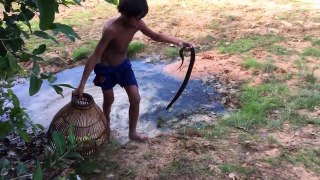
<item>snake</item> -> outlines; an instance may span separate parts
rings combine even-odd
[[[182,62],[179,68],[178,68],[179,70],[182,66],[184,62],[184,57],[183,53],[186,48],[190,47],[191,56],[190,57],[190,62],[184,79],[179,89],[174,97],[171,101],[166,108],[166,110],[169,110],[174,103],[180,96],[184,90],[187,85],[190,78],[195,61],[195,51],[193,47],[191,47],[187,44],[183,44],[183,47],[179,50],[179,54],[182,61]]]

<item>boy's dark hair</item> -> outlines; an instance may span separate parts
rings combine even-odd
[[[141,19],[147,15],[148,11],[148,7],[147,0],[120,0],[118,7],[118,10],[119,12],[124,14],[129,17],[134,17],[138,19]]]

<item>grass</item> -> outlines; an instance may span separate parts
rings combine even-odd
[[[74,50],[72,54],[72,56],[71,54],[73,60],[77,60],[88,57],[94,50],[97,44],[97,41],[95,40],[90,40],[88,41],[83,44],[77,49]]]
[[[165,49],[165,56],[168,58],[174,58],[179,56],[179,52],[178,48],[173,47],[169,47]]]
[[[188,159],[185,157],[178,157],[176,158],[175,158],[171,164],[170,164],[160,172],[159,177],[161,179],[170,179],[174,178],[185,179],[202,179],[211,175],[211,173],[207,165],[204,164],[200,162],[196,162]]]
[[[254,173],[255,171],[255,170],[250,168],[241,166],[242,165],[227,163],[229,164],[226,164],[219,166],[219,168],[221,171],[221,172],[225,173],[229,173],[234,172],[248,176]]]
[[[320,39],[318,38],[316,38],[312,36],[306,36],[305,35],[304,40],[310,41],[311,42],[313,46],[320,46]]]
[[[205,35],[207,36],[199,37],[197,41],[200,46],[201,50],[200,48],[201,51],[205,51],[213,49],[216,39],[215,37],[210,34]]]
[[[291,52],[287,49],[281,46],[277,45],[273,45],[269,47],[268,50],[270,52],[276,55],[289,55],[290,53]]]
[[[310,47],[306,48],[305,48],[302,54],[304,56],[309,56],[318,57],[319,59],[320,55],[320,48]]]
[[[239,97],[242,103],[242,106],[239,112],[234,113],[230,117],[222,119],[219,123],[222,125],[232,126],[239,127],[250,128],[254,126],[265,125],[268,123],[268,115],[274,110],[284,108],[290,94],[288,87],[280,84],[275,84],[269,83],[271,84],[264,84],[260,86],[256,87],[252,87],[246,86],[242,88],[242,91]]]
[[[146,46],[142,41],[134,41],[130,42],[130,43],[128,47],[128,56],[133,56],[138,53],[142,51]]]
[[[306,149],[303,149],[292,155],[294,156],[290,158],[292,163],[295,164],[302,164],[307,168],[313,171],[313,172],[320,173],[320,149],[304,148]]]
[[[223,53],[232,54],[237,54],[247,52],[257,47],[261,47],[268,48],[275,43],[280,42],[283,40],[283,37],[275,35],[269,34],[267,35],[255,35],[247,37],[244,37],[240,38],[233,42],[222,42],[218,43],[219,50]]]
[[[315,107],[320,105],[320,91],[317,89],[310,90],[306,89],[302,89],[304,90],[300,90],[300,92],[294,97],[293,102],[295,109],[305,109],[314,110]]]
[[[211,20],[207,26],[208,28],[213,30],[218,28],[219,24],[220,23],[215,20]]]

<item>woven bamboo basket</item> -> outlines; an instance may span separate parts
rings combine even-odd
[[[82,98],[78,98],[72,95],[71,102],[64,106],[54,117],[51,123],[48,131],[48,135],[51,140],[53,131],[58,131],[62,133],[67,138],[69,134],[69,126],[73,125],[74,129],[74,133],[77,143],[82,143],[77,150],[82,156],[88,156],[98,151],[101,146],[107,141],[109,141],[110,135],[110,122],[108,122],[104,114],[97,104],[95,103],[93,98],[91,95],[84,93]]]

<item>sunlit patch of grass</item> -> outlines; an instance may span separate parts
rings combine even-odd
[[[249,58],[246,58],[244,63],[241,64],[241,66],[247,69],[254,68],[252,69],[258,70],[262,70],[262,72],[269,73],[270,73],[276,70],[278,68],[275,65],[270,62],[261,63],[259,62],[255,59],[251,57],[247,57]]]
[[[208,125],[200,129],[200,133],[201,131],[203,135],[206,139],[211,140],[217,139],[220,138],[228,133],[231,130],[228,127],[224,126],[214,125],[216,126],[210,125]]]
[[[234,54],[247,52],[257,47],[262,47],[267,48],[271,46],[273,44],[279,42],[283,40],[283,37],[275,35],[269,34],[267,35],[257,35],[246,37],[240,38],[233,42],[229,42],[223,41],[225,42],[220,42],[218,45],[219,48],[222,53]]]
[[[320,55],[320,48],[310,47],[306,48],[305,48],[302,54],[304,56],[309,56],[318,57],[319,59]]]
[[[314,110],[315,107],[320,105],[320,91],[315,89],[311,90],[306,89],[302,89],[294,98],[293,103],[295,108],[298,109],[305,109]]]
[[[225,173],[229,173],[234,172],[244,175],[249,176],[255,172],[255,170],[251,168],[242,166],[238,164],[237,164],[230,163],[226,164],[219,166],[219,168],[221,171],[221,172]]]
[[[219,24],[220,23],[215,20],[211,20],[209,24],[206,26],[210,29],[214,29],[213,30],[218,28]]]
[[[91,40],[87,42],[86,42],[83,44],[78,48],[73,51],[72,56],[73,60],[79,60],[79,59],[88,57],[94,50],[97,44],[97,41],[95,40]]]
[[[289,55],[290,53],[291,52],[287,49],[281,46],[277,45],[272,45],[272,47],[271,45],[269,49],[268,47],[268,51],[276,55]]]
[[[175,158],[174,158],[173,162],[166,167],[160,172],[159,177],[161,179],[171,179],[175,178],[184,179],[202,179],[206,177],[211,176],[211,173],[209,168],[208,165],[198,162],[193,161],[185,157],[177,157]]]
[[[268,123],[268,117],[269,113],[276,109],[284,107],[286,102],[289,97],[290,93],[288,87],[284,85],[278,84],[264,84],[257,87],[251,87],[247,86],[243,87],[240,95],[240,99],[242,103],[242,106],[239,112],[234,113],[230,117],[222,119],[219,123],[223,125],[248,128],[255,126],[263,125]]]
[[[312,42],[312,45],[315,46],[320,46],[320,39],[318,38],[316,38],[312,36],[305,36],[304,39],[305,40]]]
[[[257,68],[259,68],[263,65],[255,59],[251,57],[248,58],[247,59],[246,57],[245,62],[244,62],[240,65],[246,69],[255,68],[259,69]]]
[[[320,173],[320,149],[306,148],[305,148],[293,154],[293,157],[290,158],[290,161],[294,164],[302,164],[307,168],[313,171],[313,172]]]
[[[173,47],[169,47],[165,49],[165,56],[169,58],[174,58],[179,56],[179,50],[177,48]]]
[[[130,41],[130,45],[129,43],[127,54],[128,52],[128,56],[133,56],[138,53],[143,51],[146,47],[147,46],[143,43],[145,42],[135,40],[131,42]]]

